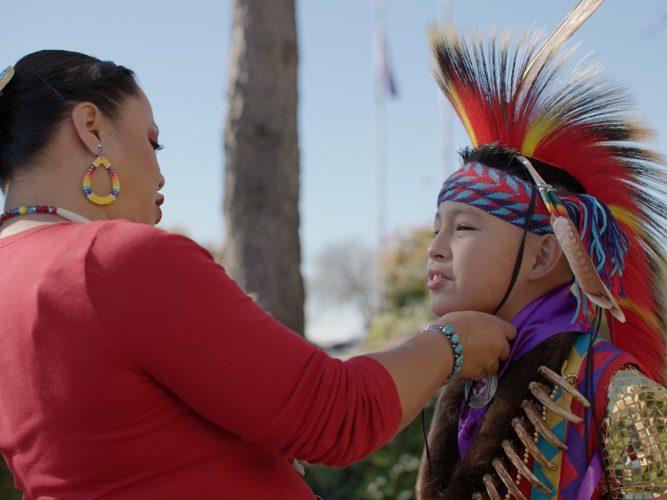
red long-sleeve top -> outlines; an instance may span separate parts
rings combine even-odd
[[[214,262],[208,252],[187,238],[128,221],[106,221],[87,224],[63,223],[44,225],[0,239],[0,449],[26,499],[92,500],[249,499],[312,499],[314,495],[289,463],[290,458],[341,466],[358,460],[389,440],[397,428],[402,411],[393,379],[375,359],[361,356],[345,362],[332,358],[264,313]]]

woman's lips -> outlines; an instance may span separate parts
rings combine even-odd
[[[161,221],[162,217],[162,211],[160,207],[164,202],[164,197],[162,196],[155,201],[156,211],[156,219],[155,224],[157,224]]]

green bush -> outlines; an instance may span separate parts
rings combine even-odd
[[[21,492],[15,489],[13,485],[13,478],[11,474],[6,466],[4,459],[0,459],[0,499],[5,500],[21,500],[22,496]]]

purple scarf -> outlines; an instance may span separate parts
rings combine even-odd
[[[508,360],[502,363],[498,372],[499,382],[510,365],[538,345],[555,335],[565,332],[586,332],[585,328],[579,324],[572,324],[577,308],[577,300],[570,290],[572,285],[568,284],[557,288],[532,302],[519,312],[512,322],[517,330],[517,334],[511,345],[511,351]],[[459,424],[458,441],[460,456],[464,457],[468,452],[477,434],[480,425],[490,405],[475,409],[470,407],[464,400],[461,406]]]

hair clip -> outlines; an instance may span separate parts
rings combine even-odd
[[[4,88],[5,88],[15,74],[14,68],[10,65],[0,72],[0,93],[1,95]]]

